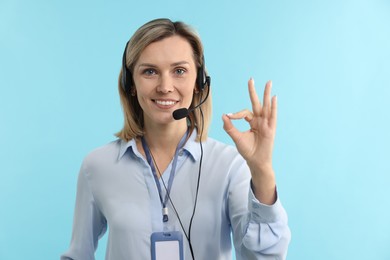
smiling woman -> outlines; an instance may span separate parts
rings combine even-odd
[[[271,81],[266,84],[262,106],[259,100],[252,79],[247,83],[253,111],[245,110],[223,116],[224,128],[236,144],[236,148],[217,141],[207,136],[211,110],[210,79],[205,70],[202,44],[198,36],[186,24],[159,18],[146,24],[137,30],[126,46],[123,57],[123,65],[119,79],[119,90],[125,117],[124,127],[118,134],[119,139],[93,151],[84,160],[79,174],[73,233],[70,248],[60,259],[93,259],[99,239],[110,226],[106,260],[145,259],[159,260],[170,259],[232,259],[231,233],[237,259],[285,259],[290,239],[290,232],[287,222],[287,215],[277,195],[275,177],[272,164],[272,152],[276,128],[277,106],[276,96],[271,98]],[[243,118],[249,123],[250,131],[239,132],[230,121]],[[183,108],[188,109],[188,116],[184,118],[173,117],[173,113]]]
[[[145,129],[154,128],[159,129],[168,123],[179,133],[184,134],[187,128],[187,123],[183,120],[174,120],[172,114],[174,110],[184,107],[190,107],[193,97],[194,92],[197,92],[195,82],[197,75],[197,70],[192,52],[192,48],[188,41],[180,36],[173,36],[150,44],[144,49],[134,67],[133,77],[134,79],[134,89],[132,93],[136,94],[139,103],[143,110]]]
[[[143,52],[156,52],[154,45],[161,45],[160,41],[165,43],[164,49],[158,50],[157,51],[161,60],[165,54],[165,59],[172,59],[169,65],[173,71],[175,67],[181,68],[180,63],[187,63],[188,69],[194,64],[196,73],[197,85],[198,90],[195,89],[195,93],[200,89],[209,92],[209,85],[203,79],[206,75],[204,68],[203,47],[199,37],[189,26],[181,22],[176,22],[174,25],[169,19],[160,19],[146,24],[137,31],[127,44],[123,56],[123,64],[121,72],[119,76],[119,91],[122,105],[125,115],[124,128],[116,135],[120,138],[128,141],[135,137],[144,135],[144,114],[138,100],[136,93],[137,89],[134,85],[134,81],[136,77],[143,73],[150,75],[156,73],[160,73],[156,67],[157,64],[152,63],[147,60],[140,62],[140,56],[145,56],[150,59],[150,54]],[[190,127],[192,131],[197,126],[203,128],[204,136],[207,136],[208,128],[211,116],[211,98],[207,98],[202,105],[203,119],[201,121],[201,115],[199,110],[194,110],[189,116]],[[201,103],[202,99],[202,93],[196,93],[189,108],[195,107]],[[180,46],[170,46],[166,41],[171,41],[171,37],[182,43],[180,47],[185,49],[176,49]],[[177,60],[173,60],[171,51],[175,51]],[[201,138],[199,131],[196,139]],[[159,62],[158,58],[153,58],[155,62]],[[138,66],[143,65],[143,72]],[[195,83],[193,82],[192,88],[195,88]],[[159,79],[162,79],[161,74]]]

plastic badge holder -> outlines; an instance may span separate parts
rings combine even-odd
[[[182,233],[177,231],[173,231],[171,232],[156,232],[152,234],[151,238],[151,242],[152,260],[184,260],[183,251],[183,244]]]

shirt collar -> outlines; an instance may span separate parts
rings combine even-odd
[[[183,148],[183,149],[187,151],[194,161],[198,161],[199,160],[201,155],[201,151],[199,142],[196,142],[195,140],[197,136],[197,132],[196,129],[193,130],[189,138],[185,144]]]
[[[196,128],[191,134],[184,146],[183,149],[188,152],[188,153],[194,161],[198,161],[199,160],[201,155],[200,143],[195,141],[197,134]],[[120,147],[118,155],[118,161],[122,158],[127,151],[130,150],[135,154],[139,156],[141,156],[137,148],[136,142],[134,138],[127,142],[123,140],[120,140]]]
[[[118,161],[120,160],[127,151],[130,147],[131,149],[129,150],[132,150],[134,154],[136,150],[138,152],[135,140],[134,138],[127,142],[122,139],[120,141],[120,147],[118,157]]]

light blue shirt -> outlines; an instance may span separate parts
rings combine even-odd
[[[99,238],[103,236],[109,226],[106,260],[136,260],[151,259],[151,244],[150,240],[152,232],[173,231],[183,231],[171,205],[168,201],[169,217],[168,222],[162,222],[162,208],[158,191],[151,169],[147,161],[138,150],[134,139],[129,141],[117,140],[91,152],[84,160],[79,175],[72,237],[69,250],[61,256],[62,260],[69,259],[86,260],[93,259]],[[290,231],[287,224],[287,215],[278,198],[274,205],[270,206],[262,204],[255,198],[250,187],[250,172],[245,160],[241,157],[236,148],[209,138],[203,144],[203,157],[197,206],[191,230],[191,242],[196,260],[223,260],[232,259],[231,233],[232,234],[237,260],[264,259],[285,259],[290,238]],[[194,205],[201,153],[200,145],[195,140],[196,134],[194,130],[189,139],[179,153],[176,172],[171,191],[170,196],[187,233]],[[190,260],[191,256],[188,243],[183,232],[183,239],[185,259]],[[170,164],[160,179],[161,185],[167,184],[171,169]]]

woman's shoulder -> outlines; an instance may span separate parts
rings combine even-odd
[[[83,164],[95,164],[101,162],[113,161],[117,159],[120,151],[121,146],[123,141],[120,139],[118,139],[97,147],[92,150],[84,157]]]
[[[233,144],[225,143],[216,139],[212,138],[213,137],[208,137],[205,143],[205,148],[211,152],[213,153],[220,154],[235,156],[239,156],[239,154],[236,148]]]
[[[242,173],[249,173],[246,162],[239,152],[234,144],[225,143],[221,141],[212,138],[208,138],[205,143],[204,152],[204,160],[205,166],[215,174],[219,174],[220,177],[227,176],[233,177],[239,175],[246,179],[248,175]]]

